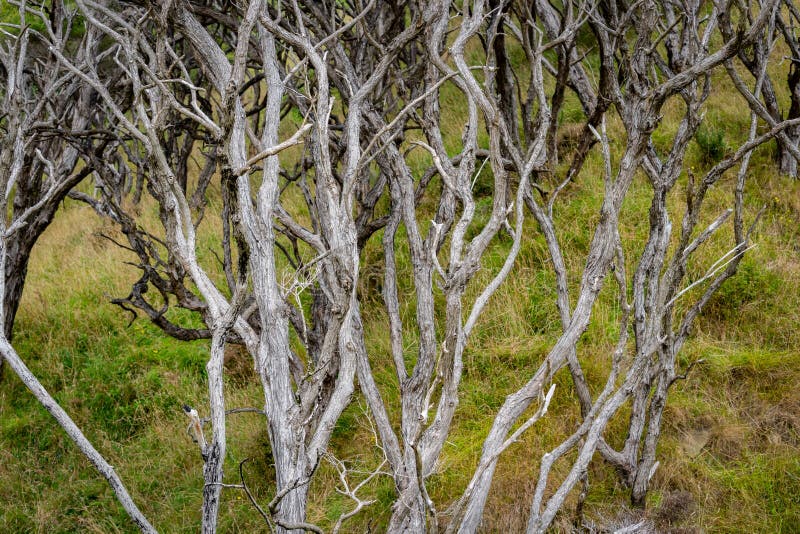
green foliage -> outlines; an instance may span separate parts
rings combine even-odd
[[[706,164],[715,164],[724,158],[728,149],[725,134],[725,130],[720,126],[716,124],[712,125],[705,122],[698,128],[695,138],[695,141],[700,151],[701,160]]]

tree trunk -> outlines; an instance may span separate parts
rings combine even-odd
[[[5,269],[5,282],[6,292],[3,300],[4,314],[3,328],[7,335],[7,339],[12,340],[15,317],[17,312],[22,295],[27,274],[28,265],[30,254],[30,248],[25,246],[25,250],[21,251],[13,245],[20,243],[18,241],[15,243],[11,243]]]
[[[791,103],[787,119],[790,120],[800,117],[800,68],[797,63],[793,62],[788,77],[788,85],[791,92]],[[784,147],[782,143],[778,143],[780,167],[781,173],[794,177],[798,177],[798,163],[794,156]],[[800,127],[794,126],[786,129],[786,134],[790,142],[796,146],[800,143]]]
[[[288,492],[281,502],[279,508],[279,517],[282,524],[279,524],[277,530],[278,534],[290,533],[293,534],[304,534],[307,530],[303,528],[292,528],[292,526],[298,526],[305,523],[307,502],[308,486],[309,485],[305,484]]]
[[[276,512],[273,516],[278,526],[277,532],[281,534],[287,533],[302,534],[305,530],[297,527],[305,522],[307,501],[309,469],[305,461],[306,455],[302,440],[297,440],[295,436],[286,436],[285,431],[289,425],[271,425],[272,429],[273,458],[275,462],[275,468],[278,496],[283,495],[278,502]],[[280,437],[276,435],[277,431],[281,433]],[[279,431],[278,426],[283,427]]]
[[[427,532],[426,523],[426,510],[422,495],[420,494],[418,486],[414,483],[410,483],[406,490],[401,492],[400,496],[393,506],[393,512],[387,532],[389,534],[414,534]]]

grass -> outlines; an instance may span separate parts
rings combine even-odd
[[[703,358],[686,381],[676,384],[669,401],[648,514],[664,529],[717,532],[800,532],[800,352],[800,258],[798,251],[800,184],[776,175],[768,148],[754,154],[746,197],[751,219],[762,205],[767,205],[754,239],[758,246],[747,254],[738,274],[711,300],[679,359],[680,368]],[[116,468],[147,516],[164,532],[195,532],[198,526],[202,486],[202,459],[185,431],[182,403],[205,411],[207,342],[179,343],[167,338],[142,318],[128,325],[129,317],[108,302],[110,297],[125,295],[139,273],[124,263],[132,258],[96,234],[112,231],[82,206],[67,202],[36,248],[17,323],[15,345],[29,366]],[[545,246],[533,222],[527,221],[527,239],[512,274],[488,305],[467,349],[459,410],[429,490],[441,511],[458,496],[468,482],[494,414],[507,396],[525,381],[553,343],[560,329]],[[0,386],[0,532],[132,532],[132,527],[106,485],[14,376]],[[573,429],[578,420],[569,376],[561,373],[549,414],[502,455],[484,520],[488,531],[515,532],[524,527],[540,457]],[[555,211],[573,287],[577,285],[601,199],[601,160],[593,153],[579,179],[564,191]],[[274,494],[265,424],[258,416],[243,414],[230,417],[227,480],[238,483],[237,465],[247,457],[246,481],[262,504]],[[722,89],[711,98],[715,121],[688,154],[687,166],[699,174],[738,141],[729,132],[746,132],[748,119]],[[357,398],[337,424],[332,449],[355,470],[375,469],[378,455],[363,404]],[[602,383],[618,314],[612,289],[605,290],[580,348],[580,357],[593,388]],[[369,351],[381,391],[390,402],[398,397],[389,355],[387,321],[377,298],[365,298],[363,314]],[[628,497],[613,471],[600,461],[592,463],[586,515],[600,522],[619,517]],[[353,505],[334,491],[338,476],[325,462],[311,486],[310,520],[328,528]],[[635,181],[626,200],[621,230],[629,262],[646,234],[650,190],[643,179]],[[259,406],[263,399],[247,358],[231,350],[226,373],[228,406]],[[350,531],[381,531],[388,520],[395,490],[389,477],[377,477],[363,492],[377,502],[347,524]],[[223,532],[256,532],[264,527],[240,491],[224,491],[220,525]],[[411,328],[415,316],[407,249],[399,241],[398,260],[403,321]],[[497,238],[468,293],[470,299],[499,268],[511,243]],[[730,235],[721,231],[689,268],[698,277],[730,245]],[[728,177],[710,193],[706,205],[709,222],[733,202]],[[681,112],[679,103],[671,102],[654,140],[658,151],[668,146],[675,129],[669,115]],[[204,263],[212,265],[215,223],[208,215],[200,242]],[[380,232],[364,251],[365,263],[380,265]],[[449,150],[458,150],[458,116],[444,128]],[[623,129],[612,121],[608,126],[615,156],[622,145]],[[458,110],[457,92],[446,83],[442,105]],[[606,436],[613,443],[623,439],[624,427],[619,417]],[[568,122],[582,113],[571,99],[560,117]],[[431,163],[424,152],[416,151],[412,161],[417,171]],[[555,529],[567,530],[571,521],[569,504]],[[415,358],[415,339],[405,340],[408,360]],[[683,192],[680,185],[670,201],[677,205]],[[364,295],[376,290],[365,276]],[[486,188],[492,177],[482,176],[477,186]],[[553,472],[564,475],[565,463],[558,463]],[[724,135],[716,124],[727,124]]]

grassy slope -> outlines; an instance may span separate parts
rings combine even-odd
[[[681,365],[704,357],[688,379],[676,385],[667,408],[665,431],[660,448],[661,466],[654,479],[650,513],[664,528],[671,525],[716,532],[800,532],[800,375],[800,332],[800,258],[797,251],[800,186],[776,175],[767,148],[755,156],[747,194],[750,207],[768,206],[754,240],[759,244],[744,261],[739,275],[725,286],[710,305],[680,357]],[[14,342],[29,365],[117,469],[145,513],[165,532],[196,532],[199,516],[202,461],[184,430],[183,402],[204,407],[206,343],[178,343],[167,339],[142,319],[128,326],[128,317],[108,302],[109,296],[123,296],[138,274],[123,262],[131,258],[96,233],[111,232],[84,207],[67,203],[35,252]],[[467,351],[461,405],[439,469],[429,482],[432,494],[442,510],[464,489],[495,411],[535,368],[559,332],[545,247],[533,224],[528,226],[531,237],[523,248],[513,274],[489,305]],[[110,491],[14,376],[0,386],[0,532],[115,532],[132,530]],[[577,418],[568,375],[561,374],[551,412],[503,455],[485,518],[491,531],[517,531],[524,525],[539,457],[575,426]],[[566,193],[557,214],[573,282],[577,282],[599,202],[599,161],[591,160],[581,178]],[[271,498],[268,449],[263,421],[249,413],[230,417],[229,482],[238,482],[236,466],[246,457],[247,482],[263,504]],[[364,469],[375,467],[377,455],[363,406],[356,401],[341,420],[333,437],[337,455]],[[600,384],[615,330],[614,294],[607,290],[579,349],[592,383]],[[599,461],[593,465],[586,513],[597,522],[613,521],[628,498],[612,472]],[[366,331],[372,360],[387,399],[395,398],[387,356],[386,321],[374,300],[365,299]],[[309,518],[326,527],[352,505],[334,492],[335,475],[326,463],[314,485]],[[228,366],[228,406],[259,406],[261,395],[246,358],[231,350]],[[731,143],[747,128],[748,117],[720,90],[713,98],[709,123]],[[351,531],[380,530],[393,497],[392,483],[383,476],[365,491],[378,501],[349,524]],[[627,202],[624,236],[633,251],[647,231],[648,187],[638,180]],[[254,531],[264,528],[239,491],[228,490],[223,494],[222,531]],[[695,277],[726,250],[731,236],[722,233],[692,268]],[[485,281],[499,266],[510,243],[499,238],[478,277]],[[733,203],[727,184],[718,186],[709,200],[709,219]],[[688,162],[700,172],[704,165],[701,150],[695,146]],[[380,263],[377,239],[366,251],[367,264]],[[410,287],[403,288],[408,299],[405,317],[410,327],[414,318]],[[616,150],[621,146],[619,126],[610,125]],[[612,440],[621,438],[622,425],[609,432]],[[571,518],[564,516],[558,526],[566,529]],[[203,245],[205,251],[215,243],[209,238]],[[416,350],[409,338],[408,356]],[[667,142],[669,125],[660,133]]]

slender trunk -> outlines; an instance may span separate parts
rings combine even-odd
[[[202,534],[214,534],[217,530],[217,520],[219,511],[223,477],[223,468],[225,453],[225,444],[224,439],[221,440],[216,438],[217,431],[215,428],[214,432],[215,436],[205,453],[203,498],[202,519]]]
[[[224,392],[222,379],[223,369],[225,339],[225,331],[216,330],[212,339],[211,354],[207,367],[211,418],[213,430],[211,443],[202,451],[205,459],[202,517],[202,533],[207,534],[216,533],[223,479],[223,469],[226,447],[226,434]]]
[[[631,499],[632,505],[638,507],[644,507],[650,481],[655,463],[657,445],[660,437],[662,418],[667,398],[668,390],[674,376],[673,367],[670,361],[671,355],[662,349],[660,356],[661,360],[666,363],[665,367],[661,370],[652,399],[649,406],[647,433],[644,442],[641,455],[635,470],[631,478],[633,478]]]
[[[631,412],[628,425],[628,435],[622,452],[622,456],[624,460],[624,481],[628,486],[632,486],[636,475],[636,468],[638,461],[639,453],[646,423],[647,401],[649,397],[651,386],[651,382],[647,380],[643,380],[634,390],[631,396]]]

